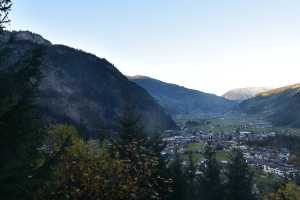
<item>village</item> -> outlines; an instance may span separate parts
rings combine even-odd
[[[219,133],[213,132],[196,130],[193,128],[186,126],[177,131],[166,131],[163,139],[166,143],[166,147],[162,154],[172,157],[175,153],[175,148],[179,154],[185,156],[192,153],[196,159],[196,165],[200,165],[204,160],[203,156],[205,145],[210,144],[216,147],[217,154],[217,159],[221,164],[226,165],[230,158],[230,152],[235,149],[240,149],[243,153],[244,157],[249,165],[255,169],[281,177],[292,177],[300,172],[299,168],[289,163],[289,160],[291,155],[288,149],[284,148],[276,148],[258,147],[248,144],[264,140],[270,137],[275,137],[277,133],[273,132],[254,133],[250,131],[245,130],[245,127],[242,132],[238,130],[224,133],[224,132]],[[254,125],[262,128],[269,127],[269,124],[259,123]],[[186,164],[185,160],[182,164]]]

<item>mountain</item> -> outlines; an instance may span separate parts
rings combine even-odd
[[[89,133],[99,133],[100,128],[115,129],[121,114],[128,108],[133,108],[141,118],[145,125],[145,129],[150,132],[151,131],[176,128],[176,125],[172,119],[154,99],[142,88],[136,84],[130,81],[110,63],[107,60],[99,58],[91,54],[62,45],[55,45],[46,40],[39,35],[28,32],[5,32],[0,38],[0,52],[4,50],[11,52],[1,61],[0,70],[11,70],[16,62],[37,47],[42,47],[44,51],[43,63],[41,69],[43,77],[39,89],[39,98],[37,104],[39,109],[45,118],[58,122],[70,122],[84,129]]]
[[[267,119],[277,126],[287,126],[300,128],[300,84],[291,85],[275,89],[265,92],[261,93],[255,97],[251,99],[245,101],[240,104],[239,107],[240,110],[249,114],[258,114]]]
[[[239,88],[230,90],[223,95],[222,96],[227,99],[229,100],[238,101],[240,102],[254,97],[258,94],[264,92],[265,92],[272,89],[273,88],[261,87],[249,87],[245,88]]]
[[[196,114],[194,115],[203,114],[221,114],[231,109],[235,106],[235,102],[225,99],[225,98],[195,90],[190,89],[180,86],[173,84],[163,82],[149,77],[143,76],[134,76],[128,78],[147,90],[158,102],[163,108],[173,115],[184,114]]]

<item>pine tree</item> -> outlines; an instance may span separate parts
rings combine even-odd
[[[157,170],[154,171],[153,178],[156,179],[157,184],[155,185],[155,189],[159,195],[161,199],[167,199],[169,196],[171,192],[172,188],[172,184],[173,182],[170,176],[168,166],[168,159],[164,156],[162,155],[162,151],[166,148],[166,144],[167,143],[162,140],[162,135],[159,133],[155,133],[155,134],[151,136],[148,145],[147,149],[148,148],[152,149],[152,150],[154,154],[158,159],[158,161]]]
[[[193,200],[197,198],[198,192],[198,186],[196,180],[196,171],[197,171],[195,162],[193,153],[194,152],[190,151],[188,153],[188,159],[186,171],[187,175],[187,195],[186,199],[189,200]]]
[[[199,197],[200,199],[209,200],[222,200],[224,197],[223,187],[221,179],[221,170],[218,162],[216,159],[216,153],[214,149],[210,144],[206,148],[204,155],[206,160],[205,161],[201,166],[200,168],[201,174],[199,182],[200,184],[200,193]]]
[[[120,123],[121,124],[119,132],[119,139],[116,145],[118,151],[122,162],[126,163],[128,176],[131,177],[136,177],[138,187],[135,193],[132,195],[132,199],[161,199],[160,192],[158,188],[162,187],[166,187],[166,182],[159,177],[160,164],[160,148],[158,144],[154,144],[150,137],[145,134],[143,128],[140,124],[139,117],[136,116],[134,112],[128,110],[123,116]]]
[[[39,68],[41,64],[42,51],[39,47],[27,55],[16,64],[16,66],[12,66],[9,71],[2,71],[0,74],[0,151],[1,154],[0,159],[0,193],[4,199],[14,199],[21,196],[24,200],[30,192],[30,187],[32,186],[34,170],[37,165],[37,159],[40,154],[38,148],[40,148],[42,143],[42,137],[41,124],[35,108],[36,91],[41,77]]]
[[[11,6],[12,6],[11,0],[0,0],[0,33],[2,32],[5,27],[6,24],[10,22],[10,20],[8,18],[9,11],[11,10]]]
[[[169,167],[170,174],[173,181],[173,191],[169,199],[172,200],[185,200],[186,198],[186,197],[187,177],[184,171],[182,163],[182,160],[178,152],[178,147],[176,147],[175,150],[174,160],[171,163]]]
[[[231,200],[241,200],[239,199],[248,200],[252,200],[256,199],[256,197],[253,193],[252,191],[253,187],[253,173],[251,172],[249,167],[245,160],[241,151],[239,150],[234,150],[232,154],[232,157],[230,162],[228,166],[227,176],[228,180],[226,184],[226,199]]]

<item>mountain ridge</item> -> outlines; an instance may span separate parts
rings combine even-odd
[[[270,90],[274,88],[266,87],[245,87],[243,88],[238,88],[232,89],[228,91],[222,95],[223,97],[230,100],[242,102],[243,101],[254,97],[259,94]]]
[[[214,94],[211,94],[196,90],[187,88],[171,83],[167,83],[160,80],[149,77],[147,76],[137,75],[135,76],[129,76],[129,79],[138,84],[149,92],[158,102],[163,107],[172,115],[185,114],[220,114],[225,112],[229,110],[235,106],[235,102],[230,101],[218,96]]]
[[[45,53],[41,69],[43,76],[39,90],[38,107],[49,118],[59,122],[69,122],[85,128],[89,132],[94,133],[98,132],[104,128],[113,129],[117,128],[117,121],[120,116],[126,107],[133,107],[141,118],[148,132],[152,132],[157,130],[161,130],[177,128],[176,124],[171,118],[155,100],[142,88],[136,84],[128,80],[121,72],[105,59],[96,56],[92,54],[63,45],[52,44],[38,35],[27,31],[28,32],[6,32],[0,39],[0,50],[6,49],[10,51],[9,57],[6,57],[4,63],[0,63],[0,70],[6,70],[13,67],[14,63],[37,46],[43,46]]]
[[[259,94],[255,97],[251,99],[247,100],[243,102],[239,105],[239,109],[243,112],[250,114],[254,114],[259,115],[265,118],[270,121],[277,126],[287,126],[291,127],[300,128],[300,84],[294,84],[292,85],[286,86],[278,88]]]

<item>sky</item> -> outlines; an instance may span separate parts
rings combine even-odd
[[[45,38],[56,44],[63,44],[95,54],[99,57],[105,58],[115,65],[124,75],[145,75],[168,82],[203,91],[220,95],[232,88],[264,86],[265,87],[277,87],[300,82],[300,0],[294,0],[135,0],[50,0],[46,1],[30,0],[14,0],[13,10],[10,15],[11,21],[10,30],[28,30],[40,34]]]

